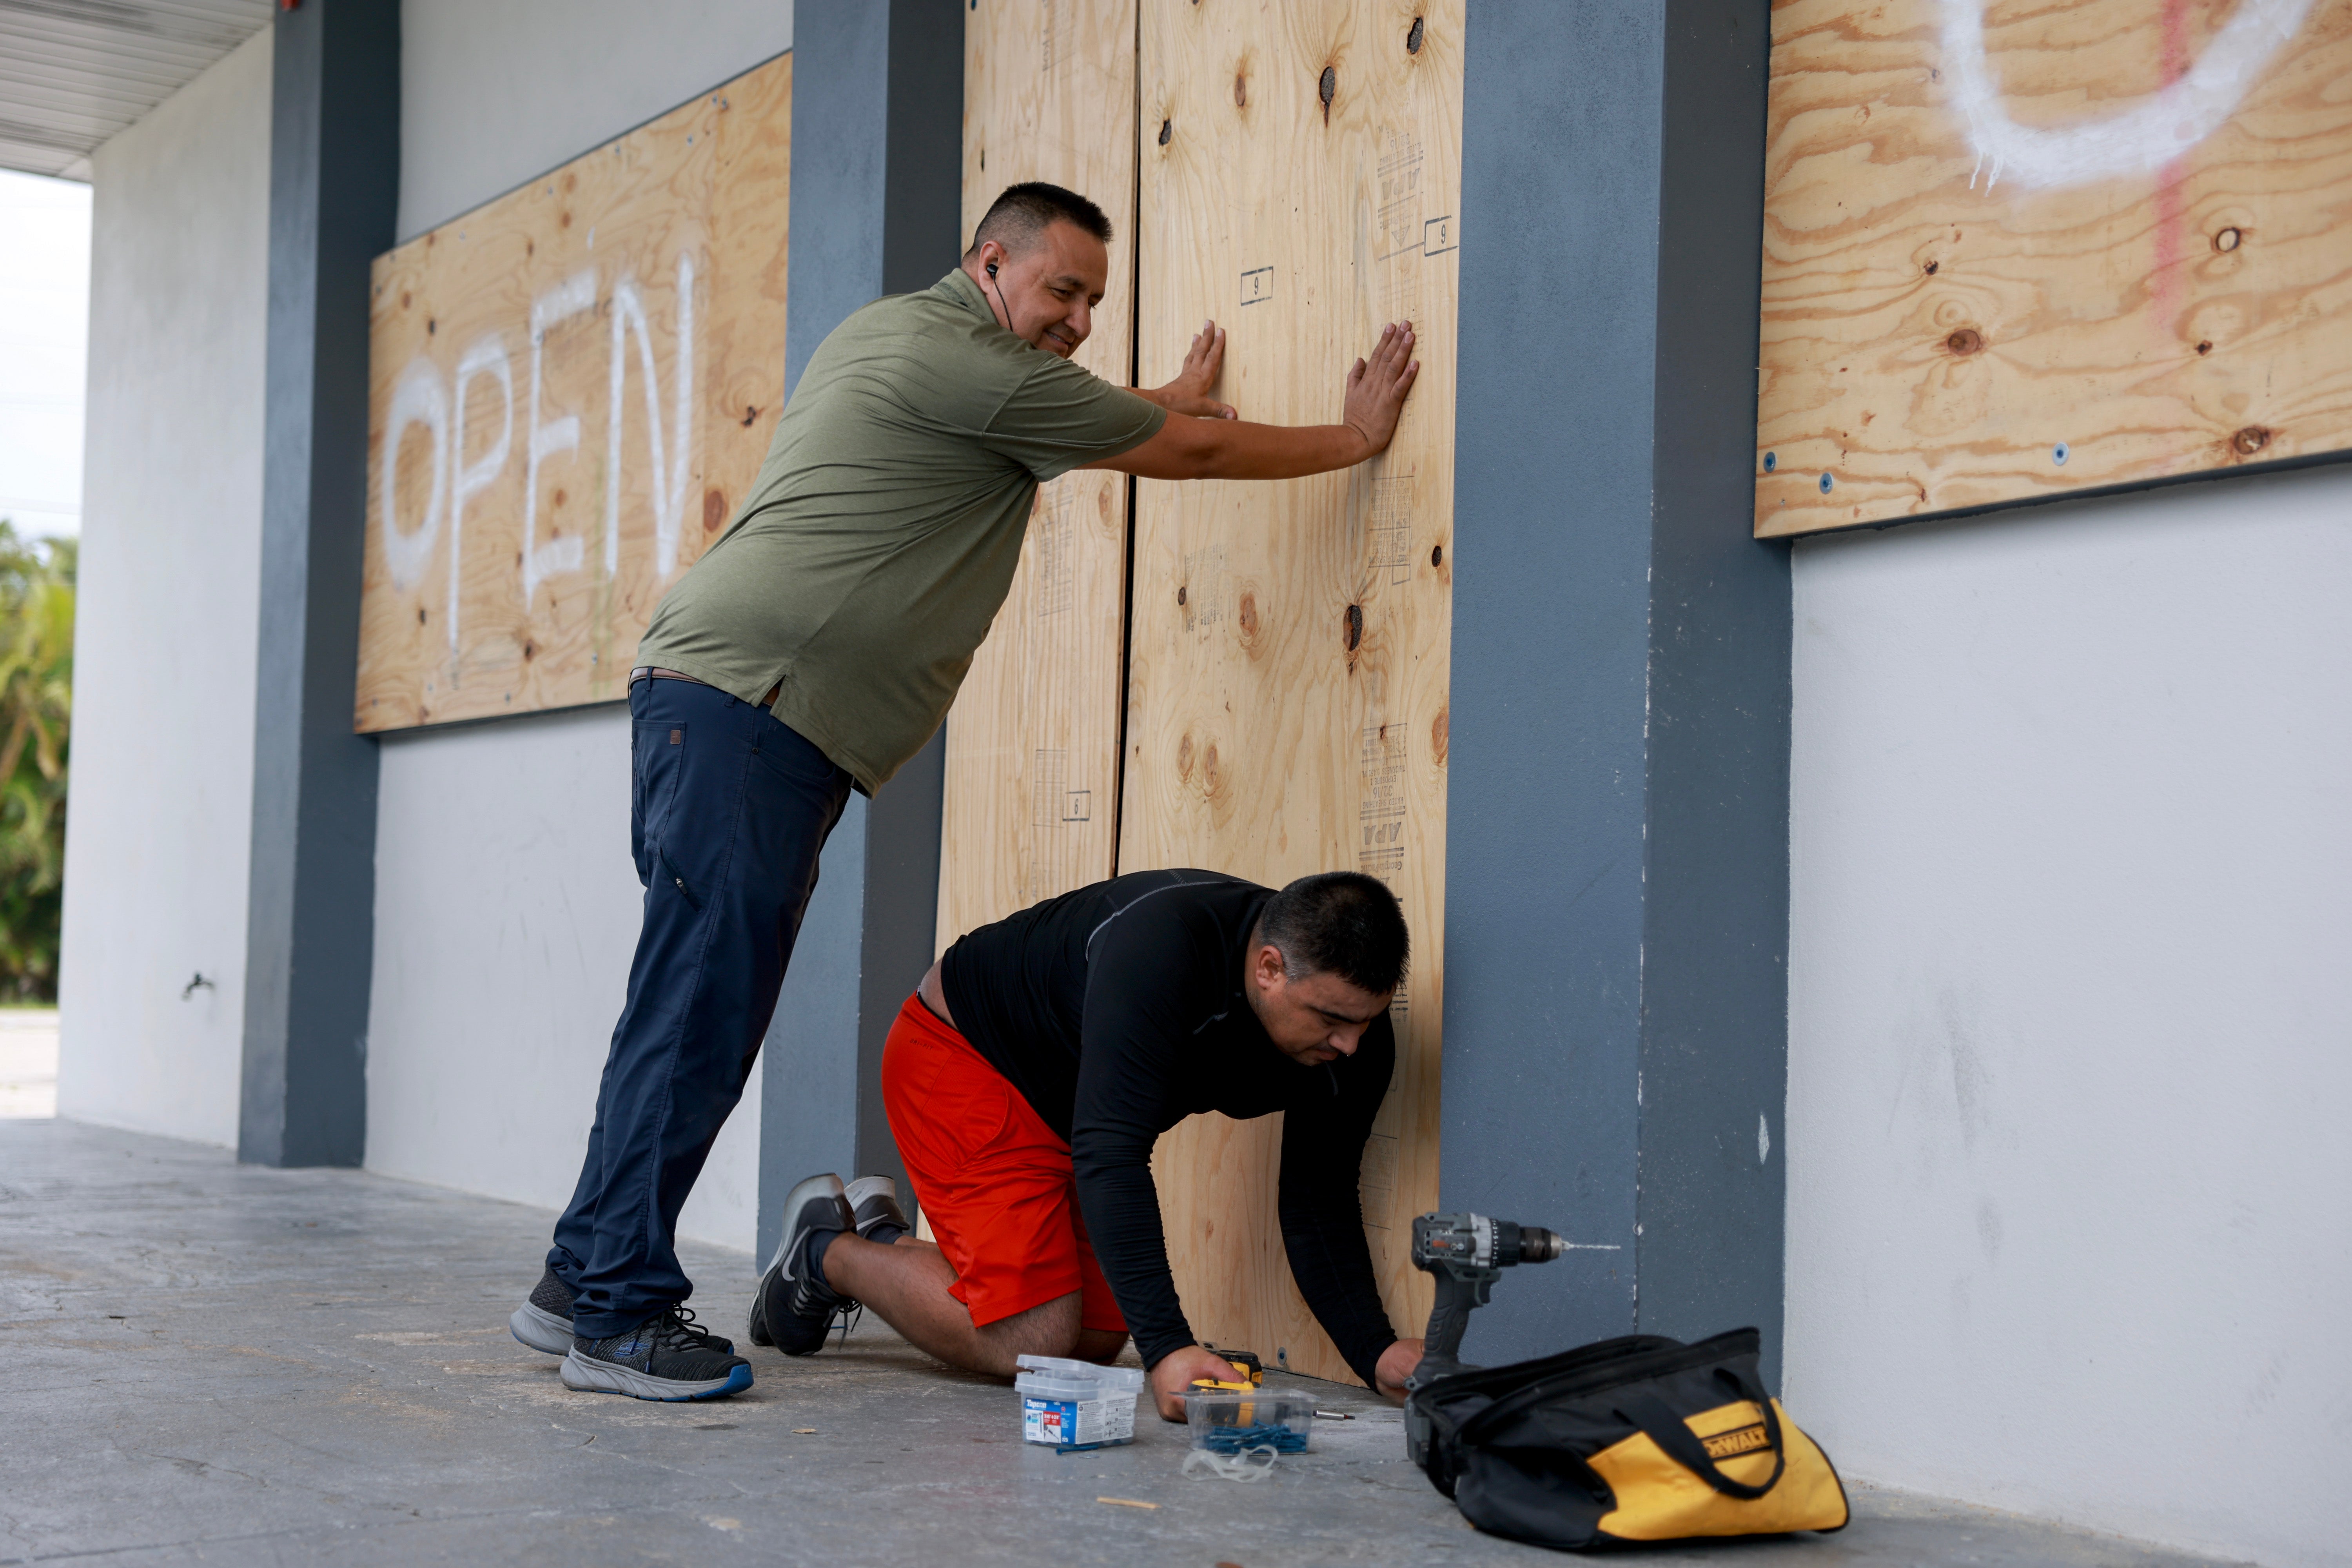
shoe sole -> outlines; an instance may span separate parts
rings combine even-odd
[[[807,1202],[824,1195],[840,1196],[846,1191],[835,1174],[828,1173],[809,1177],[795,1184],[787,1194],[781,1211],[787,1218],[778,1247],[762,1271],[763,1281],[780,1271],[795,1236],[797,1217]]]
[[[526,1300],[509,1317],[509,1327],[514,1338],[528,1348],[556,1356],[569,1356],[573,1347],[573,1326],[572,1321],[545,1310]]]
[[[739,1394],[753,1386],[753,1373],[749,1366],[734,1366],[723,1379],[692,1382],[656,1377],[625,1366],[581,1357],[575,1348],[567,1353],[561,1373],[562,1384],[574,1391],[614,1394],[656,1402],[692,1402]]]
[[[899,1224],[910,1236],[913,1231],[912,1224],[905,1218],[898,1200],[897,1184],[893,1178],[887,1176],[864,1176],[845,1184],[844,1196],[855,1217],[866,1201],[877,1196],[887,1199],[892,1212],[898,1216],[893,1223]],[[885,1215],[877,1214],[873,1216],[856,1219],[857,1235],[866,1238],[873,1227],[885,1218]]]

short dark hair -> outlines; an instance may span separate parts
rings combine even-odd
[[[1046,182],[1024,182],[1009,186],[998,196],[975,229],[970,255],[985,240],[995,240],[1011,255],[1027,252],[1048,225],[1057,221],[1069,222],[1108,246],[1114,232],[1109,219],[1099,206],[1083,195]]]
[[[1409,935],[1400,903],[1389,888],[1379,879],[1359,872],[1337,870],[1296,879],[1273,896],[1261,913],[1251,945],[1272,944],[1284,955],[1286,973],[1294,980],[1317,973],[1333,973],[1360,990],[1376,994],[1393,992],[1404,979],[1409,958]]]

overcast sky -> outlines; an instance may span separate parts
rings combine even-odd
[[[0,170],[0,515],[13,519],[20,535],[79,533],[80,510],[89,255],[90,186]]]

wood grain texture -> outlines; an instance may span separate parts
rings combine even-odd
[[[942,950],[962,933],[1034,902],[1112,875],[1129,482],[1119,473],[1080,470],[1041,488],[1009,595],[972,664],[948,719],[937,944]],[[1043,178],[1091,197],[1113,220],[1108,289],[1076,361],[1116,384],[1129,385],[1134,327],[1135,14],[1132,3],[1079,4],[1077,0],[986,0],[967,11],[962,236],[966,242],[997,194],[1013,183]]]
[[[1212,316],[1230,328],[1223,394],[1246,418],[1286,424],[1330,423],[1341,416],[1345,374],[1388,321],[1411,318],[1420,330],[1422,371],[1393,446],[1381,459],[1347,472],[1280,484],[1139,482],[1120,869],[1196,865],[1277,885],[1311,871],[1359,868],[1386,879],[1401,897],[1416,944],[1410,983],[1394,1007],[1401,1061],[1361,1169],[1361,1194],[1383,1295],[1400,1333],[1419,1333],[1431,1295],[1408,1258],[1411,1216],[1436,1205],[1456,298],[1464,16],[1463,0],[1281,0],[1262,5],[1146,0],[1142,16],[1140,355],[1147,385],[1172,374],[1189,333]],[[1198,1117],[1163,1137],[1155,1162],[1173,1267],[1195,1332],[1315,1375],[1354,1381],[1292,1285],[1276,1217],[1280,1119],[1240,1122]]]
[[[732,516],[763,458],[782,398],[788,233],[792,64],[786,55],[376,260],[373,270],[369,488],[356,728],[368,731],[582,704],[625,696],[626,669],[659,596]]]
[[[1895,0],[1864,8],[1838,0],[1783,0],[1773,11],[1755,531],[1766,536],[1866,524],[2352,448],[2352,0]]]

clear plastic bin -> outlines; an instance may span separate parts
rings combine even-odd
[[[1133,1442],[1137,1401],[1145,1381],[1145,1373],[1134,1368],[1108,1367],[1069,1359],[1025,1355],[1019,1357],[1015,1390],[1022,1401],[1023,1440],[1066,1452]]]
[[[1277,1454],[1306,1451],[1309,1447],[1315,1406],[1311,1395],[1258,1389],[1253,1392],[1194,1391],[1185,1394],[1187,1422],[1193,1448],[1234,1456],[1265,1448]]]

